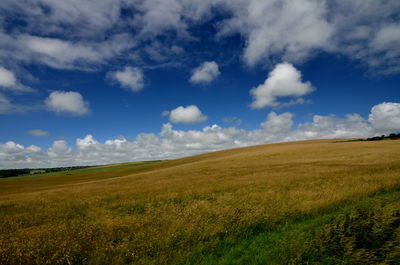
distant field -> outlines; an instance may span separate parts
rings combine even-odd
[[[130,168],[156,162],[160,162],[158,161],[144,161],[142,162],[130,162],[117,164],[113,164],[100,166],[92,166],[79,169],[65,170],[58,171],[54,172],[50,172],[37,174],[30,174],[8,177],[6,178],[9,179],[30,178],[44,177],[47,176],[57,176],[76,175],[79,173],[85,173],[89,172],[96,171],[97,173],[102,170],[114,170],[124,168]],[[79,179],[80,178],[75,178],[75,180]]]
[[[379,264],[399,264],[400,256],[400,140],[369,142],[339,142],[332,140],[318,140],[267,145],[228,150],[168,161],[133,163],[23,177],[0,179],[0,264]]]

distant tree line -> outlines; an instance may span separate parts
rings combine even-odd
[[[42,171],[39,173],[48,173],[53,172],[66,171],[91,167],[92,166],[73,166],[71,167],[66,167],[46,168],[36,168],[34,169],[30,168],[16,169],[12,169],[0,170],[0,178],[4,178],[17,176],[28,175],[32,173],[33,172],[37,172]]]
[[[389,134],[391,135],[385,136],[386,135],[377,136],[365,139],[367,141],[371,141],[388,140],[395,140],[400,139],[400,133],[397,134],[393,133]]]
[[[384,135],[371,137],[369,138],[365,138],[355,139],[345,140],[344,142],[350,142],[367,141],[372,141],[389,140],[399,140],[400,138],[400,133],[392,133],[386,136]],[[343,142],[344,141],[337,141],[339,142]]]

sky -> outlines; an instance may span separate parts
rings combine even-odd
[[[1,0],[0,5],[0,169],[93,165],[132,161],[170,159],[224,149],[279,142],[316,139],[358,138],[400,132],[400,0],[121,0]]]

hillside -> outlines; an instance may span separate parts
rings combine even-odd
[[[168,161],[130,163],[40,175],[0,179],[0,264],[269,264],[320,262],[330,264],[373,261],[394,265],[400,254],[400,141],[338,142],[330,139],[266,145],[228,150]],[[365,246],[357,244],[360,237],[370,237],[366,242],[375,242]],[[366,236],[359,231],[363,225],[374,230]]]

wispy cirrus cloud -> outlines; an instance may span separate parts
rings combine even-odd
[[[217,39],[239,34],[245,39],[242,55],[244,63],[250,66],[261,64],[270,66],[281,61],[299,63],[311,59],[316,53],[325,52],[345,55],[350,58],[362,62],[378,73],[398,73],[400,69],[399,58],[400,54],[398,37],[400,26],[400,20],[397,15],[400,10],[400,3],[396,0],[356,0],[352,1],[300,0],[295,2],[288,0],[237,0],[233,1],[221,0],[192,1],[178,0],[159,1],[155,0],[139,1],[133,0],[101,1],[84,1],[71,0],[65,1],[31,0],[21,3],[10,0],[3,0],[1,6],[0,15],[6,19],[0,23],[0,63],[15,60],[27,63],[41,63],[55,68],[70,69],[95,69],[116,60],[123,60],[126,65],[139,60],[157,63],[161,61],[165,64],[178,61],[185,61],[181,57],[188,59],[193,55],[185,46],[197,40],[195,27],[209,22],[211,18],[217,19],[216,35],[208,37]],[[26,26],[21,28],[17,22],[13,30],[6,29],[5,21],[12,21],[18,16]],[[168,52],[163,47],[176,47]],[[217,17],[216,14],[225,14]]]
[[[49,134],[48,132],[40,129],[31,129],[33,130],[28,130],[27,133],[33,136],[39,136],[37,137],[44,136],[48,136]]]

